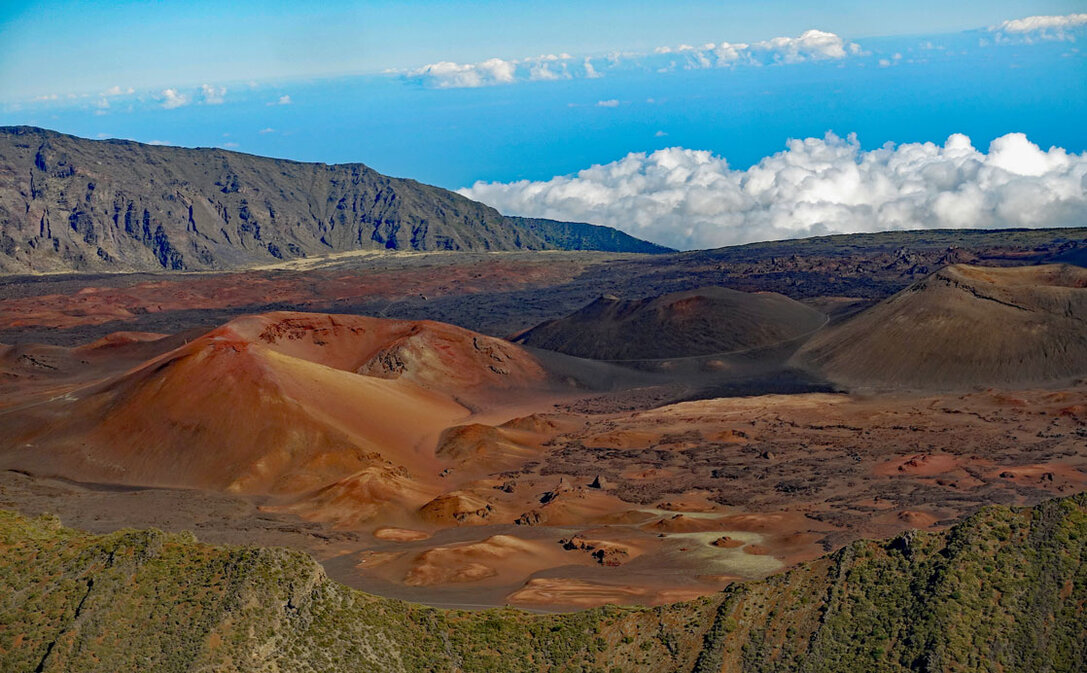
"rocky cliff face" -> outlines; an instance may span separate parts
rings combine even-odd
[[[1,127],[0,132],[0,272],[179,270],[231,269],[254,264],[354,250],[465,250],[576,249],[658,253],[666,250],[606,227],[506,217],[493,209],[443,189],[385,176],[361,164],[330,165],[279,160],[214,149],[165,147],[118,140],[92,141],[32,127]]]

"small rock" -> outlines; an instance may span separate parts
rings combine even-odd
[[[732,538],[728,536],[723,536],[710,543],[714,546],[724,548],[735,548],[743,546],[744,542]]]

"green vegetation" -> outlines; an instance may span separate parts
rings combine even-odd
[[[318,565],[303,553],[278,549],[218,548],[196,542],[191,536],[141,530],[94,536],[65,528],[53,517],[30,519],[0,511],[0,671],[496,671],[523,672],[715,671],[1084,671],[1087,660],[1087,575],[1083,562],[1087,528],[1087,494],[1026,508],[987,508],[945,533],[908,533],[885,543],[861,542],[762,582],[733,585],[719,595],[655,609],[604,608],[563,615],[534,615],[510,609],[470,612],[439,610],[366,595],[329,581]]]

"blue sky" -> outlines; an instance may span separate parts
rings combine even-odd
[[[271,0],[232,2],[200,0],[139,2],[77,1],[21,2],[17,0],[0,4],[0,88],[5,99],[63,92],[93,92],[113,86],[156,87],[196,85],[212,80],[224,82],[380,72],[387,68],[413,67],[440,60],[477,61],[490,57],[517,58],[539,53],[562,52],[593,54],[619,50],[647,50],[663,44],[761,40],[817,28],[853,38],[893,35],[955,32],[994,24],[1019,16],[1084,12],[1084,2],[1044,0],[991,0],[984,2],[832,0],[818,3],[803,0],[635,2],[568,0],[555,2],[414,0],[306,3]]]
[[[614,197],[666,200],[674,205],[666,230],[624,225],[632,216],[625,210],[602,211],[590,202],[590,178],[557,188],[551,180],[599,165],[616,167],[628,155],[674,148],[711,154],[728,180],[784,150],[790,138],[856,137],[852,161],[863,164],[865,154],[886,144],[945,143],[951,134],[965,134],[984,158],[992,140],[1020,132],[1043,151],[1055,146],[1075,155],[1087,150],[1087,20],[1087,2],[786,2],[621,3],[617,2],[329,2],[316,12],[300,3],[96,2],[5,3],[0,10],[0,124],[33,124],[88,137],[117,137],[190,146],[213,146],[299,160],[366,163],[384,172],[452,188],[527,180],[526,186],[466,192],[510,212],[595,220],[682,247],[790,233],[780,225],[726,224],[718,213],[712,235],[690,224],[693,204],[661,191]],[[642,172],[659,169],[660,156],[637,165]],[[800,233],[835,229],[820,220]],[[1058,19],[1004,24],[1041,14]]]

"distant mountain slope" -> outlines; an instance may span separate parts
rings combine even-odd
[[[941,269],[864,312],[813,337],[795,356],[797,362],[818,370],[829,378],[842,383],[935,388],[955,388],[986,384],[1029,383],[1087,375],[1087,269],[1065,264],[999,268],[957,264]]]
[[[96,536],[64,528],[52,517],[29,519],[0,510],[0,669],[7,671],[282,671],[511,672],[638,671],[646,673],[905,671],[1081,671],[1087,654],[1084,607],[1087,602],[1087,498],[1082,494],[1025,508],[988,507],[943,533],[908,532],[886,543],[862,541],[763,581],[732,584],[719,594],[690,602],[649,609],[607,607],[569,614],[534,614],[506,609],[472,612],[440,610],[363,594],[330,581],[316,562],[302,552],[248,547],[220,548],[198,543],[190,535],[128,530]]]
[[[668,250],[603,226],[505,217],[492,208],[443,189],[383,175],[361,164],[332,165],[289,161],[220,150],[155,146],[120,140],[94,141],[32,127],[0,127],[0,272],[179,270],[230,269],[257,263],[354,250],[464,250],[573,249],[655,253]]]
[[[637,300],[624,300],[608,294],[568,316],[543,323],[515,337],[515,342],[586,358],[610,360],[694,356],[772,345],[812,331],[824,323],[825,317],[822,313],[785,296],[774,293],[746,293],[719,287],[707,287]]]

